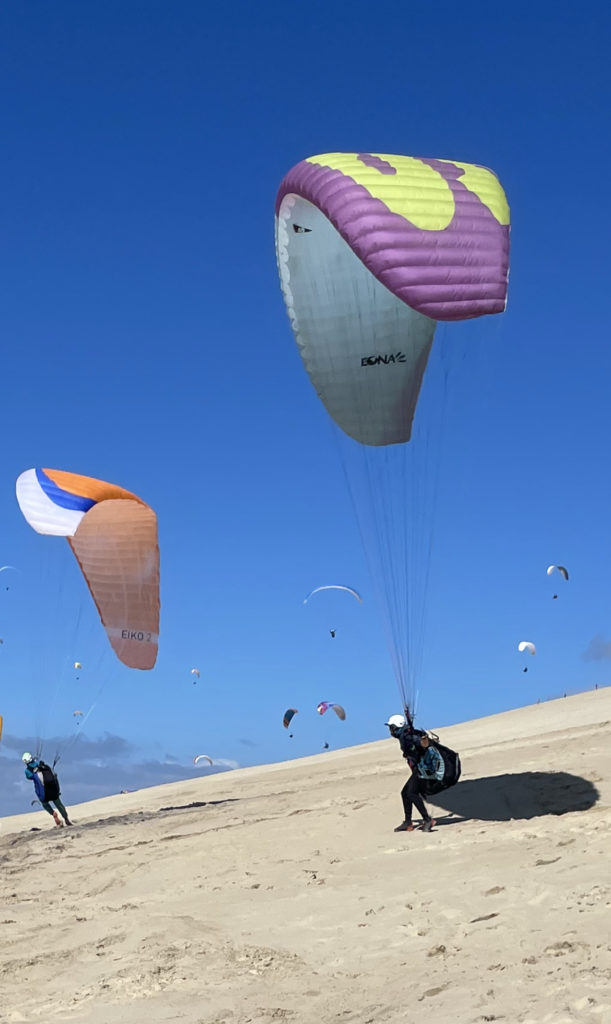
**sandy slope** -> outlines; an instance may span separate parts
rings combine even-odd
[[[402,815],[398,796],[405,774],[395,741],[388,740],[280,765],[253,768],[101,800],[72,809],[77,826],[59,831],[42,812],[2,820],[0,833],[2,953],[0,979],[0,1021],[18,1022],[67,1020],[100,1024],[184,1021],[205,1024],[287,1021],[294,1024],[405,1023],[425,1015],[438,1024],[487,1021],[607,1024],[611,1019],[611,959],[610,780],[611,688],[444,729],[442,739],[462,753],[465,774],[459,786],[438,798],[439,827],[432,833],[394,834]]]

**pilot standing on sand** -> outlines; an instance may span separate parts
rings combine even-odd
[[[410,766],[411,774],[401,792],[404,814],[404,821],[395,828],[395,832],[414,831],[415,826],[412,821],[412,805],[415,805],[422,819],[421,831],[430,832],[436,823],[435,819],[431,818],[424,803],[423,795],[427,790],[427,782],[443,780],[444,764],[441,755],[430,743],[429,738],[420,730],[415,730],[407,725],[405,717],[399,714],[390,716],[386,723],[392,737],[398,739],[404,757]]]

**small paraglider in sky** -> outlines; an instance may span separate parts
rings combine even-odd
[[[200,672],[198,668],[192,668],[191,671],[191,675],[197,677],[193,679],[193,685],[196,685],[197,681],[200,677]]]
[[[2,573],[8,570],[17,571],[19,571],[13,566],[9,565],[5,565],[0,567],[0,573]],[[8,591],[10,589],[8,585],[6,585],[4,589]]]
[[[362,598],[358,592],[354,589],[345,585],[321,585],[312,590],[306,597],[303,602],[304,606],[308,603],[312,596],[323,591],[335,590],[347,592],[351,595],[360,603],[362,603]],[[336,628],[330,628],[329,631],[331,638],[335,638],[337,632]]]
[[[518,645],[518,651],[522,653],[527,650],[532,657],[536,654],[536,647],[534,643],[527,641],[521,641]],[[528,668],[524,666],[523,672],[527,672]]]
[[[194,757],[193,760],[194,765],[197,765],[201,760],[205,760],[212,766],[214,763],[212,759],[207,755],[201,754]]]
[[[73,712],[73,716],[76,720],[76,724],[80,726],[81,719],[83,718],[84,714],[81,710],[76,710]]]
[[[552,576],[556,570],[568,583],[569,575],[567,570],[564,566],[558,565],[551,565],[547,568],[546,572],[548,576]],[[553,599],[557,599],[559,594],[555,593],[553,596]]]
[[[357,599],[359,603],[362,603],[362,598],[358,592],[354,589],[345,585],[323,585],[315,588],[307,595],[302,604],[307,604],[307,603],[313,595],[319,592],[327,590],[337,590],[346,591]]]
[[[332,702],[323,701],[318,704],[316,710],[321,715],[325,714],[330,709],[332,709],[340,720],[345,721],[346,715],[344,708],[340,705]]]
[[[298,709],[292,708],[288,708],[285,712],[283,716],[283,724],[284,728],[288,729],[290,723],[294,715],[298,713]],[[289,738],[293,738],[293,734],[289,733]]]
[[[73,668],[78,671],[79,670],[81,670],[83,666],[82,665],[79,661],[75,661],[73,664]],[[75,680],[79,681],[79,676],[77,675]]]

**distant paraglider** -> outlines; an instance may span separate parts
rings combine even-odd
[[[191,675],[197,677],[193,679],[193,685],[196,685],[197,679],[201,678],[200,677],[200,672],[198,668],[192,668],[191,671]]]
[[[316,709],[319,715],[325,714],[329,709],[333,710],[341,721],[345,721],[346,715],[345,710],[340,704],[324,701],[318,704]]]
[[[194,757],[193,760],[194,765],[196,765],[202,760],[206,760],[212,767],[214,763],[210,756],[203,754],[201,754]]]
[[[358,602],[362,604],[362,596],[354,589],[345,585],[321,585],[310,592],[302,602],[305,606],[313,595],[322,591],[337,590],[346,592],[353,596]],[[331,638],[336,638],[336,628],[330,628],[329,633]]]
[[[284,728],[288,729],[290,723],[294,716],[294,715],[298,713],[298,709],[292,708],[288,708],[285,712],[283,718],[283,724]],[[289,738],[293,738],[293,734],[289,733]]]
[[[9,565],[5,565],[0,567],[0,573],[4,572],[8,570],[19,571],[13,566]],[[10,589],[9,586],[4,587],[7,591]]]
[[[533,657],[536,653],[536,647],[534,643],[527,641],[521,641],[518,645],[518,650],[521,654],[526,651]],[[522,672],[527,672],[529,668],[524,667]]]
[[[339,590],[347,592],[356,598],[359,603],[362,603],[362,598],[358,592],[354,589],[344,585],[322,585],[312,590],[306,597],[303,602],[304,606],[308,602],[313,595],[319,592],[327,590]]]
[[[568,570],[563,566],[557,565],[550,565],[547,569],[547,575],[550,576],[553,574],[554,570],[557,570],[563,577],[567,582],[569,578]]]
[[[84,712],[80,710],[76,710],[73,712],[73,716],[77,721],[77,725],[81,723],[80,722],[84,715]]]
[[[551,565],[547,568],[546,572],[548,576],[552,576],[556,570],[568,583],[569,575],[567,570],[564,566],[558,565]],[[553,599],[557,599],[559,594],[555,593],[553,596]]]

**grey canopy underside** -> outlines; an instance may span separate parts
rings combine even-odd
[[[412,423],[437,322],[413,310],[394,295],[366,268],[328,219],[312,203],[292,194],[283,199],[277,222],[277,254],[285,302],[300,353],[313,386],[334,422],[349,436],[364,445],[381,446],[409,441]]]

